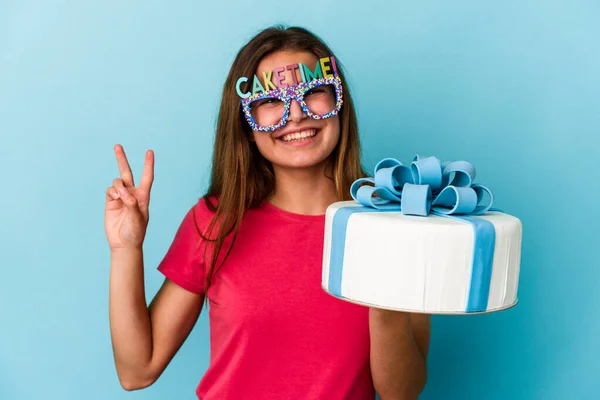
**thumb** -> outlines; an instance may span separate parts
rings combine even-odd
[[[137,199],[132,195],[126,187],[120,187],[119,190],[120,197],[123,202],[125,206],[131,209],[139,210],[139,207]]]

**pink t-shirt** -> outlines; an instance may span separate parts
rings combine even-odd
[[[262,207],[247,211],[234,246],[227,260],[214,277],[208,292],[210,329],[210,365],[196,389],[197,398],[205,400],[224,399],[280,400],[284,399],[371,400],[375,398],[369,363],[369,345],[368,308],[339,300],[325,293],[321,287],[322,256],[325,216],[308,216],[287,212],[265,202]],[[194,219],[199,229],[205,228],[212,215],[202,198],[186,215],[159,269],[168,278],[185,289],[200,294],[203,290],[205,261]]]

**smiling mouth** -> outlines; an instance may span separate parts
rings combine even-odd
[[[317,135],[320,131],[321,130],[312,129],[308,129],[303,131],[294,133],[287,134],[277,139],[284,141],[285,142],[295,142],[305,140],[312,138]]]

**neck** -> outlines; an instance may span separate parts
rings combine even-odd
[[[336,194],[334,182],[330,177],[326,176],[326,171],[325,166],[320,166],[312,168],[283,168],[274,166],[275,180],[275,189],[269,200],[272,205],[289,212],[307,215],[323,215],[330,204],[339,200]]]

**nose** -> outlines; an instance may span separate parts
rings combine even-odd
[[[293,99],[291,101],[289,115],[289,120],[294,122],[297,123],[308,117],[307,115],[301,107],[297,100]]]

